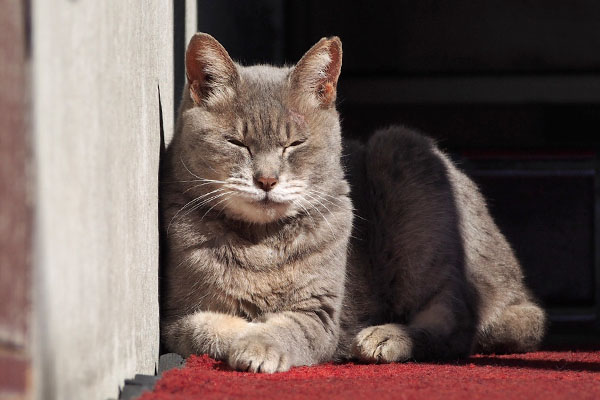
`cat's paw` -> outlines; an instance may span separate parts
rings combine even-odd
[[[405,326],[397,324],[388,324],[363,328],[356,336],[352,348],[353,355],[363,362],[378,363],[399,362],[408,360],[412,354],[412,342]]]
[[[228,359],[228,363],[232,368],[243,371],[270,373],[287,371],[290,367],[289,357],[281,348],[277,343],[260,335],[246,335],[237,339],[231,346]]]
[[[178,353],[185,357],[194,354],[207,354],[211,357],[217,359],[225,359],[229,351],[229,347],[233,340],[248,329],[249,323],[245,320],[241,318],[224,314],[203,311],[199,311],[193,314],[188,315],[170,324],[163,325],[163,335],[165,343],[170,350]]]

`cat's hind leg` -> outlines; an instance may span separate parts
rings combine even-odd
[[[546,319],[544,311],[534,303],[528,301],[522,303],[509,306],[501,313],[499,317],[483,325],[478,329],[477,336],[477,344],[476,351],[486,353],[513,353],[533,351],[537,349],[544,336],[546,324]]]

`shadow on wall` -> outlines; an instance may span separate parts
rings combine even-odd
[[[161,226],[162,217],[160,204],[161,200],[160,191],[160,184],[162,181],[166,148],[165,141],[164,126],[160,86],[158,86],[159,119],[160,121],[160,154],[158,174],[159,189],[158,198],[159,203],[158,212],[158,233],[159,241],[158,245],[159,257],[158,274],[159,296],[159,311],[160,309],[160,304],[161,294],[164,290],[163,285],[164,279],[162,279],[163,275],[165,240]],[[163,354],[162,341],[159,341],[159,354]],[[174,99],[174,104],[178,103],[176,96]],[[175,79],[179,75],[175,72]],[[173,2],[176,4],[179,2]]]
[[[186,1],[173,1],[173,55],[174,77],[173,94],[174,114],[176,117],[180,101],[181,95],[185,81],[185,72],[184,74],[185,63],[184,59],[186,46]],[[161,114],[161,122],[162,120],[162,112]]]
[[[196,20],[196,0],[173,1],[173,107],[174,123],[176,123],[177,116],[183,89],[185,85],[185,54],[187,43],[192,34],[198,31]],[[166,142],[163,117],[163,112],[160,86],[158,86],[159,113],[160,123],[160,158],[158,174],[158,178],[159,184],[162,180],[162,172],[164,168],[164,157],[166,150]],[[159,303],[160,301],[160,295],[163,291],[162,267],[164,258],[164,238],[159,224],[159,268],[158,272],[159,284]],[[162,219],[159,206],[159,213],[158,217],[159,223]],[[160,344],[159,353],[163,354],[162,347]],[[159,190],[159,204],[161,202]]]

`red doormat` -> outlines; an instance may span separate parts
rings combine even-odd
[[[338,365],[328,364],[318,366],[294,368],[288,372],[269,375],[231,371],[227,366],[206,356],[190,356],[184,368],[167,371],[156,384],[153,392],[148,392],[141,396],[140,400],[195,399],[308,399],[446,399],[542,399],[546,400],[565,399],[600,399],[600,351],[545,351],[536,353],[490,356],[474,356],[464,361],[443,364],[423,363],[410,363],[377,365],[345,364]]]

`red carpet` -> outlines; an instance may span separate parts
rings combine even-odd
[[[421,364],[415,363],[376,365],[344,364],[294,368],[288,372],[271,375],[256,374],[231,371],[223,363],[215,361],[205,356],[191,356],[183,369],[167,371],[156,385],[154,391],[145,393],[140,400],[195,399],[312,399],[446,399],[542,399],[546,400],[569,399],[600,399],[600,351],[558,351],[496,356],[475,356],[465,361],[446,364]]]

